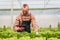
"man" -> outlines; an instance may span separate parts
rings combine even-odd
[[[14,31],[20,32],[24,32],[25,31],[29,33],[31,32],[30,27],[30,25],[31,23],[35,33],[38,34],[38,26],[36,24],[35,19],[31,12],[29,14],[29,8],[27,4],[23,4],[22,11],[16,18],[16,20],[14,24],[14,28],[13,26]]]

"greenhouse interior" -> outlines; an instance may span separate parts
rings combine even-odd
[[[0,0],[0,40],[60,40],[60,0]],[[34,16],[35,17],[35,21],[31,21],[32,23],[33,24],[33,22],[35,23],[33,28],[33,25],[32,26],[29,24],[29,26],[27,26],[27,29],[24,29],[30,32],[30,33],[27,32],[26,31],[21,31],[21,30],[18,32],[18,31],[15,31],[15,29],[14,29],[14,23],[15,23],[15,20],[18,20],[16,18],[20,12],[21,13],[22,10],[23,4],[27,4],[29,8],[29,12],[31,12]],[[19,29],[22,27],[19,25],[20,26]],[[16,28],[17,29],[18,26]],[[21,17],[19,16],[19,17]],[[35,21],[37,21],[35,22]],[[29,23],[27,22],[27,23]],[[30,27],[28,28],[28,27]],[[29,28],[31,28],[29,29]],[[36,28],[34,29],[34,28]],[[26,7],[25,7],[26,8]],[[34,19],[34,18],[33,18]],[[20,21],[20,20],[19,20]],[[26,24],[26,23],[25,23]],[[36,25],[35,24],[36,24]],[[24,26],[25,27],[25,26]],[[28,30],[27,29],[28,29]],[[31,32],[30,31],[31,31]]]
[[[15,22],[16,17],[20,12],[23,4],[28,4],[29,6],[29,11],[33,13],[31,14],[34,14],[38,27],[39,26],[44,28],[45,26],[45,28],[50,26],[48,25],[52,25],[53,28],[56,28],[58,24],[59,21],[60,23],[60,0],[0,0],[0,27],[5,26],[3,25],[9,26],[13,26],[14,20]]]

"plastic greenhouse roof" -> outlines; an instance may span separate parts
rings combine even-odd
[[[13,0],[13,7],[16,8],[21,8],[23,4],[28,4],[30,8],[60,8],[60,0]],[[0,8],[11,8],[11,0],[0,0]]]

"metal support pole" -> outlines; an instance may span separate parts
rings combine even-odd
[[[13,0],[11,0],[11,26],[13,26]]]

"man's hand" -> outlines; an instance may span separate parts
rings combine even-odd
[[[19,31],[20,29],[21,31],[25,29],[24,27],[19,27]]]
[[[36,35],[40,34],[37,32],[36,32],[35,31]]]
[[[22,31],[26,28],[22,27],[14,27],[14,31],[20,30]]]
[[[13,28],[14,30],[15,31],[19,30],[19,27],[15,27]]]

